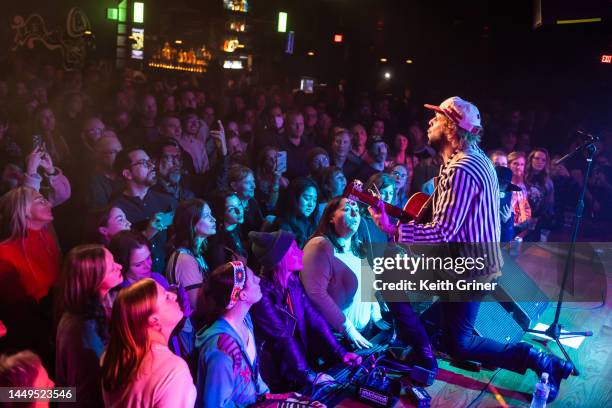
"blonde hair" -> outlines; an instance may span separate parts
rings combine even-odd
[[[153,279],[145,278],[121,290],[113,306],[110,325],[110,339],[102,365],[102,385],[105,390],[112,391],[126,388],[136,375],[144,358],[150,347],[148,335],[148,319],[156,311],[157,297],[157,284]]]
[[[472,145],[476,145],[480,143],[483,130],[481,127],[477,127],[474,132],[469,132],[466,130],[461,128],[447,116],[440,114],[440,117],[443,118],[445,128],[454,134],[454,140],[458,145],[458,149],[464,149]]]
[[[509,164],[514,161],[520,158],[526,159],[526,156],[524,152],[518,151],[513,151],[507,155],[507,159],[508,163]]]
[[[27,218],[29,214],[32,203],[35,197],[38,192],[30,187],[21,186],[13,189],[4,194],[0,199],[0,243],[13,240],[25,238],[27,236],[28,226]]]

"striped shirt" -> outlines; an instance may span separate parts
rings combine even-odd
[[[480,148],[474,145],[463,150],[457,150],[449,157],[435,181],[435,188],[432,199],[432,221],[421,225],[413,221],[399,225],[398,232],[399,243],[439,243],[443,242],[464,243],[492,243],[488,245],[461,245],[460,255],[471,256],[487,256],[490,268],[478,274],[497,274],[503,264],[499,247],[500,237],[500,200],[498,180],[492,162]]]

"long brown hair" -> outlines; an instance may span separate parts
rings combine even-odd
[[[310,239],[319,236],[327,238],[338,252],[342,253],[344,250],[338,242],[338,236],[336,230],[331,222],[334,212],[340,207],[342,200],[347,197],[340,196],[332,199],[327,203],[316,230]],[[362,257],[364,254],[364,249],[361,240],[359,240],[357,232],[351,237],[351,252],[358,257]]]
[[[88,315],[93,312],[96,307],[100,302],[98,290],[105,276],[106,268],[105,251],[103,246],[99,244],[78,245],[69,252],[63,265],[61,289],[62,289],[63,309],[68,312],[80,315]]]
[[[543,186],[550,180],[550,156],[548,152],[545,148],[534,148],[529,154],[526,160],[525,171],[525,181],[531,184],[539,184]],[[537,152],[543,153],[546,157],[546,164],[542,171],[538,173],[535,172],[532,165],[532,161],[535,156]]]
[[[198,256],[196,245],[196,238],[195,227],[201,218],[203,210],[208,203],[201,199],[191,199],[180,203],[176,210],[173,223],[174,231],[174,235],[171,240],[172,249],[175,250],[182,247],[192,251],[194,256]],[[207,239],[205,239],[202,244],[200,251],[205,251],[207,244]]]
[[[153,279],[145,278],[121,290],[113,306],[110,325],[110,339],[102,365],[102,385],[105,390],[110,391],[126,388],[134,378],[144,358],[150,347],[148,335],[148,319],[156,310],[158,292],[156,283]]]

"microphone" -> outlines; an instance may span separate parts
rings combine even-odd
[[[595,136],[585,132],[581,130],[577,130],[576,133],[580,135],[585,139],[590,142],[596,142],[600,140],[599,136]]]

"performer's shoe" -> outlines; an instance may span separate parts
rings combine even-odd
[[[529,351],[528,361],[529,359],[529,367],[534,370],[539,377],[544,372],[549,373],[549,380],[550,390],[547,402],[549,403],[555,400],[559,392],[560,384],[563,379],[567,379],[572,372],[574,368],[571,363],[551,354],[543,352],[535,348],[531,348]]]
[[[397,353],[390,350],[389,356],[399,364],[391,364],[392,368],[398,371],[405,371],[410,374],[410,378],[417,383],[427,386],[432,385],[437,375],[438,367],[437,362],[430,345],[419,349],[410,349],[409,347],[403,350],[404,352]]]

